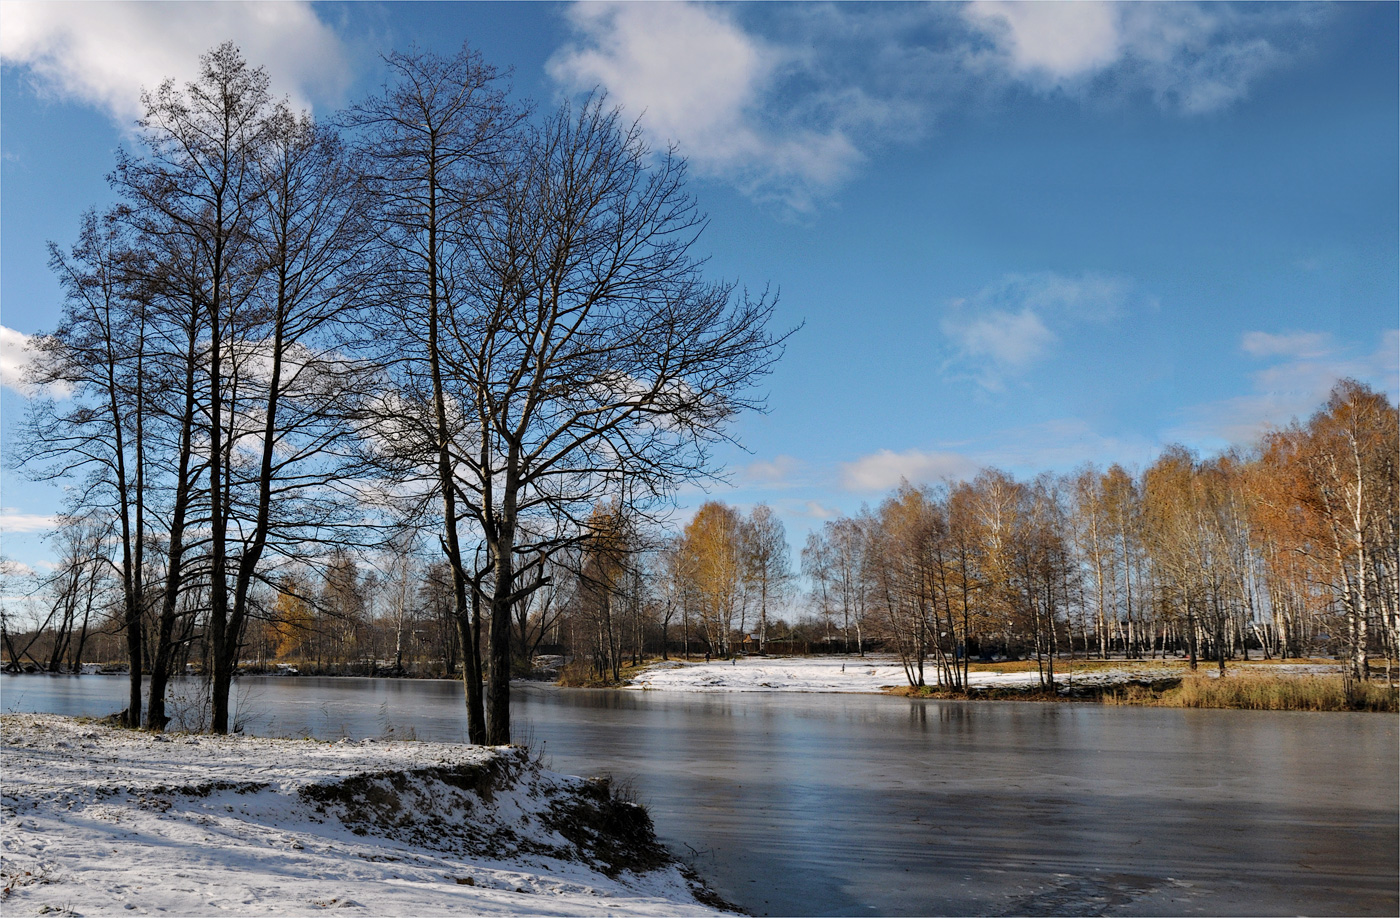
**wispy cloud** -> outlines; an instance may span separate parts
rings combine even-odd
[[[1260,358],[1277,357],[1287,357],[1297,359],[1313,359],[1327,356],[1335,352],[1337,346],[1329,334],[1318,332],[1298,332],[1277,334],[1259,331],[1249,331],[1242,336],[1241,349],[1249,355]]]
[[[771,460],[759,460],[751,463],[743,469],[742,476],[747,483],[776,487],[791,486],[793,477],[804,466],[801,461],[789,455],[780,455]]]
[[[945,112],[970,109],[1026,86],[1091,102],[1143,95],[1163,111],[1190,114],[1221,110],[1242,99],[1263,75],[1289,62],[1308,23],[1325,14],[1308,7],[1244,11],[1218,5],[1058,3],[713,5],[692,3],[589,3],[569,6],[570,39],[551,57],[547,69],[553,79],[569,93],[603,89],[632,116],[643,116],[642,128],[658,147],[676,141],[697,173],[730,183],[757,200],[775,202],[796,212],[811,211],[853,176],[881,148],[923,136]]]
[[[182,85],[198,75],[198,56],[225,40],[235,41],[251,64],[268,66],[275,92],[288,95],[298,107],[310,107],[313,101],[335,100],[349,85],[351,73],[341,41],[307,2],[143,3],[113,2],[52,3],[11,0],[4,5],[4,28],[0,30],[0,59],[6,67],[24,68],[39,91],[96,106],[126,128],[141,114],[141,90],[155,90],[166,77]]]
[[[954,342],[962,357],[970,363],[989,361],[996,372],[981,371],[980,376],[985,386],[999,388],[1002,374],[1021,372],[1040,359],[1059,338],[1046,327],[1038,314],[1028,307],[1015,312],[996,309],[970,314],[961,310],[943,320],[943,330]]]
[[[1396,398],[1400,391],[1400,330],[1387,330],[1374,350],[1345,346],[1326,333],[1314,332],[1269,333],[1249,332],[1242,337],[1241,350],[1270,364],[1252,373],[1253,393],[1190,407],[1183,412],[1184,421],[1168,432],[1168,438],[1190,443],[1205,441],[1209,443],[1248,444],[1270,427],[1283,425],[1295,418],[1305,419],[1321,406],[1338,380],[1349,377],[1368,383]]]
[[[1101,430],[1082,418],[1058,418],[1015,429],[1001,430],[987,437],[974,454],[980,465],[1010,469],[1020,474],[1033,475],[1043,471],[1067,471],[1088,462],[1104,465],[1117,463],[1127,466],[1149,463],[1160,449],[1160,444],[1153,438],[1136,434],[1122,435]]]
[[[1156,301],[1125,278],[1088,273],[1076,276],[1043,273],[1009,276],[969,297],[949,302],[939,323],[952,352],[943,369],[970,377],[989,390],[1000,391],[1010,378],[1023,374],[1045,358],[1063,335],[1082,323],[1105,323],[1135,309],[1155,308]]]
[[[824,521],[828,519],[833,519],[840,515],[840,511],[833,507],[828,506],[816,500],[807,500],[802,503],[796,512],[803,517],[818,521]]]
[[[994,75],[1000,74],[1044,92],[1059,92],[1088,98],[1127,92],[1145,92],[1163,109],[1191,115],[1223,109],[1243,99],[1260,77],[1284,64],[1292,57],[1296,27],[1323,14],[1308,8],[1245,10],[1223,4],[1058,2],[1025,3],[979,0],[964,7],[964,19],[984,40],[968,54],[968,66]]]
[[[842,483],[847,490],[862,492],[879,492],[898,486],[903,479],[913,483],[932,483],[945,479],[956,479],[969,477],[976,472],[977,463],[966,456],[953,452],[929,452],[913,449],[898,453],[885,449],[842,465]]]
[[[56,527],[56,517],[52,515],[37,514],[20,512],[11,508],[2,508],[0,512],[0,532],[11,534],[41,532],[51,530]]]

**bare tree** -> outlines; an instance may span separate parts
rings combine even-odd
[[[228,532],[231,519],[231,469],[238,457],[234,450],[239,356],[233,346],[253,318],[260,272],[259,255],[251,241],[259,211],[256,150],[265,137],[270,103],[265,72],[247,66],[235,46],[227,43],[202,56],[200,77],[182,90],[169,80],[145,99],[146,114],[141,122],[144,157],[121,155],[114,180],[127,203],[126,220],[145,236],[174,240],[163,251],[187,259],[177,274],[189,282],[192,304],[199,312],[201,339],[207,343],[200,369],[204,389],[199,423],[206,456],[209,552],[212,730],[225,733],[228,728],[228,696],[242,625],[237,608],[230,615]]]
[[[40,338],[29,376],[41,393],[59,391],[69,396],[61,402],[43,394],[31,403],[19,458],[38,478],[80,477],[81,486],[69,493],[73,515],[111,519],[116,541],[116,567],[122,583],[122,616],[131,682],[125,714],[127,726],[140,726],[143,659],[144,556],[148,526],[147,369],[149,355],[146,300],[134,276],[141,257],[133,240],[119,225],[91,213],[84,217],[78,241],[68,256],[50,245],[50,263],[64,289],[65,299],[62,321],[54,333]]]
[[[567,104],[526,135],[506,164],[493,196],[464,215],[473,221],[463,236],[473,241],[471,284],[457,311],[444,361],[465,416],[455,445],[460,459],[456,486],[462,508],[476,523],[490,557],[487,743],[509,742],[510,610],[536,583],[520,579],[519,560],[539,558],[587,536],[586,516],[604,498],[633,513],[671,496],[679,483],[712,474],[710,448],[738,412],[762,405],[751,389],[777,359],[782,341],[766,330],[774,302],[740,295],[732,284],[706,283],[691,248],[705,223],[684,189],[685,165],[673,153],[652,157],[635,126],[627,127],[598,99],[575,109]]]
[[[47,671],[57,673],[63,670],[66,655],[69,672],[80,673],[83,650],[94,616],[104,601],[104,592],[110,560],[107,556],[108,547],[105,543],[104,527],[85,519],[68,517],[61,520],[57,533],[60,563],[50,578],[56,624]]]
[[[352,109],[346,120],[357,131],[363,169],[377,196],[376,218],[382,226],[385,249],[377,285],[387,327],[382,359],[396,391],[384,408],[385,421],[380,456],[396,465],[395,472],[435,494],[441,505],[441,545],[451,572],[454,612],[461,641],[469,739],[475,743],[486,742],[476,599],[468,590],[487,573],[483,568],[468,569],[456,483],[462,458],[455,431],[472,404],[458,405],[449,394],[443,339],[457,319],[467,245],[462,233],[488,190],[488,168],[499,160],[522,113],[507,106],[496,71],[465,46],[450,59],[427,52],[392,53],[386,60],[392,79],[380,93]]]
[[[521,672],[528,672],[540,645],[559,622],[570,597],[570,590],[575,581],[567,573],[582,568],[574,552],[564,551],[547,558],[541,558],[537,564],[531,566],[531,577],[539,582],[514,607],[515,646],[518,650],[518,666]]]

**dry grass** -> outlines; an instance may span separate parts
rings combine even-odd
[[[1053,691],[1048,691],[1036,685],[1024,686],[1002,686],[992,687],[978,686],[968,690],[959,690],[948,687],[941,687],[930,685],[915,687],[902,685],[882,688],[883,693],[903,697],[930,698],[948,700],[997,700],[1058,702],[1072,700],[1059,695]]]
[[[613,681],[610,676],[600,677],[594,667],[586,661],[580,660],[573,661],[561,668],[557,682],[558,685],[566,687],[597,688],[610,687],[625,684],[657,660],[646,660],[637,665],[625,665],[620,668],[621,680]]]
[[[1397,712],[1397,689],[1382,680],[1358,683],[1350,701],[1346,697],[1345,682],[1341,675],[1288,676],[1254,673],[1236,673],[1220,678],[1198,676],[1186,677],[1178,687],[1162,692],[1157,692],[1142,686],[1127,686],[1123,690],[1105,694],[1104,703],[1171,707],[1224,708],[1259,710],[1344,711]]]

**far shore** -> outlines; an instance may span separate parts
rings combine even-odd
[[[940,669],[933,661],[925,661],[923,686],[911,684],[910,671],[897,657],[887,655],[812,657],[744,657],[703,662],[655,661],[628,673],[624,688],[654,691],[724,692],[855,692],[963,700],[1074,702],[1283,710],[1396,711],[1396,688],[1381,670],[1370,682],[1353,685],[1350,699],[1339,663],[1328,659],[1227,661],[1225,676],[1220,678],[1216,661],[1199,661],[1196,672],[1190,670],[1188,661],[1175,659],[1055,660],[1053,687],[1046,686],[1035,660],[969,664],[966,685],[959,687],[947,675],[940,685]]]
[[[1286,710],[1397,712],[1396,674],[1373,664],[1371,681],[1347,686],[1341,662],[1328,658],[1228,660],[1222,680],[1216,660],[1200,660],[1194,673],[1185,658],[1056,658],[1053,687],[1045,685],[1035,659],[969,663],[966,684],[961,686],[933,660],[924,661],[923,685],[912,684],[918,672],[888,653],[795,656],[740,654],[734,657],[653,659],[622,668],[620,681],[562,676],[556,665],[518,681],[559,684],[563,687],[702,693],[745,692],[858,693],[969,701],[1021,701]],[[329,672],[284,665],[277,668],[245,669],[240,675],[291,678],[358,678],[457,681],[461,678],[437,673]],[[89,664],[82,673],[125,677],[125,672]]]

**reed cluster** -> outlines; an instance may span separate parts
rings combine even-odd
[[[1397,712],[1398,688],[1382,679],[1353,683],[1349,697],[1345,678],[1340,675],[1292,676],[1251,673],[1240,673],[1214,678],[1202,675],[1185,678],[1178,687],[1159,692],[1140,686],[1128,686],[1122,691],[1105,694],[1104,701],[1111,704],[1147,705],[1169,707],[1224,708],[1259,710],[1341,711]]]

